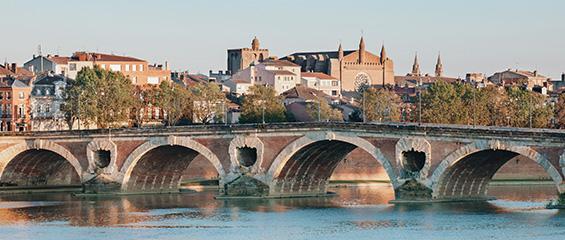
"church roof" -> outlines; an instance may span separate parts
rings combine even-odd
[[[345,54],[344,59],[344,61],[349,62],[353,62],[358,60],[359,58],[359,51],[355,51],[349,54]],[[365,51],[365,62],[380,62],[380,57],[371,53],[367,51]]]
[[[270,66],[291,67],[300,67],[300,66],[292,62],[285,60],[267,60],[260,63],[266,66]]]
[[[292,56],[309,55],[324,55],[329,57],[330,58],[335,58],[337,59],[339,55],[339,52],[337,51],[322,51],[318,52],[298,52],[291,54],[284,58],[289,58],[287,57]],[[347,55],[356,51],[357,50],[346,50],[345,52],[344,50],[344,55]]]

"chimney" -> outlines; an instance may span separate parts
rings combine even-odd
[[[533,70],[535,71],[533,73],[536,78],[537,76],[537,70]]]
[[[565,72],[561,74],[561,81],[564,82],[565,82]]]
[[[16,63],[12,63],[11,66],[11,71],[16,74],[17,74],[17,64]]]
[[[165,70],[169,70],[168,61],[165,61],[165,65],[163,66],[165,66]]]

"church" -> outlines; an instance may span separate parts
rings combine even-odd
[[[394,66],[393,62],[387,55],[384,44],[379,55],[374,54],[366,50],[364,38],[362,36],[357,50],[344,50],[340,44],[337,51],[315,52],[297,52],[283,58],[282,59],[290,61],[301,66],[302,72],[321,72],[341,80],[342,91],[355,91],[366,85],[394,85]]]

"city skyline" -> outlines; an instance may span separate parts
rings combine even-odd
[[[31,1],[25,2],[8,0],[4,3],[6,19],[13,19],[10,35],[0,47],[0,59],[22,64],[30,59],[41,44],[43,54],[71,55],[74,51],[85,50],[134,56],[161,63],[168,60],[173,70],[187,70],[204,73],[226,69],[226,49],[245,47],[249,46],[254,35],[260,39],[262,47],[270,49],[273,55],[280,57],[300,51],[336,50],[340,42],[346,49],[357,49],[360,36],[364,36],[369,51],[378,53],[382,44],[386,46],[389,56],[395,60],[395,75],[404,75],[410,71],[415,52],[418,52],[422,72],[433,74],[437,54],[441,52],[446,76],[463,77],[466,72],[480,72],[490,74],[510,68],[515,69],[535,70],[553,79],[558,79],[565,67],[561,59],[565,52],[562,42],[565,26],[559,22],[559,14],[565,3],[547,0],[534,3],[527,1],[476,1],[472,3],[447,1],[384,3],[380,1],[353,1],[345,3],[337,1],[286,1],[284,5],[257,1],[169,1],[157,4],[151,1],[137,1],[133,3],[126,1],[101,1],[106,3],[68,3],[64,1]],[[39,26],[40,19],[51,24],[46,26]]]

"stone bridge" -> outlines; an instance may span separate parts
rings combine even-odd
[[[204,157],[213,165],[219,175],[220,195],[240,197],[245,196],[279,197],[314,196],[326,194],[329,179],[337,165],[352,151],[358,148],[362,149],[383,166],[394,188],[396,201],[463,200],[481,200],[487,198],[487,185],[493,176],[506,162],[517,157],[526,158],[539,164],[555,184],[557,192],[563,196],[565,192],[565,131],[442,125],[332,123],[283,123],[279,124],[191,126],[155,129],[133,129],[19,133],[0,135],[0,185],[30,187],[82,184],[86,193],[155,193],[178,192],[183,172],[195,157]]]

